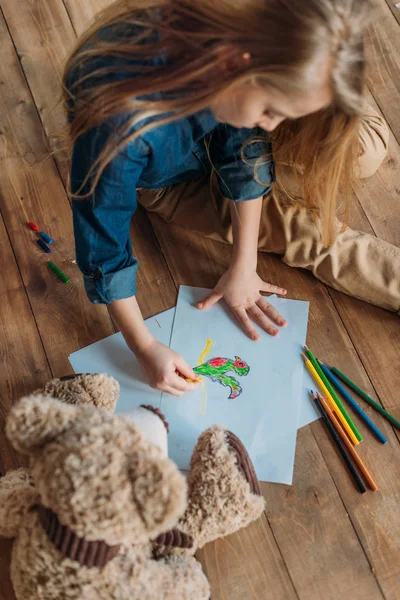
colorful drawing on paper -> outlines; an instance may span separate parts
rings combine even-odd
[[[200,355],[197,365],[193,369],[196,374],[200,375],[199,380],[203,388],[203,395],[200,408],[200,413],[205,414],[208,401],[208,394],[203,377],[207,377],[213,381],[217,382],[229,388],[230,392],[228,399],[235,399],[242,393],[242,389],[236,378],[232,375],[228,375],[229,371],[241,376],[245,376],[249,373],[250,369],[248,364],[237,356],[232,359],[220,357],[216,357],[206,360],[214,344],[211,338],[207,338],[206,344]]]
[[[193,368],[196,374],[210,378],[211,380],[219,383],[224,386],[228,387],[230,391],[228,399],[236,399],[242,392],[242,388],[237,379],[232,375],[227,375],[230,371],[241,377],[245,376],[249,373],[250,369],[249,365],[238,357],[236,355],[233,359],[218,357],[213,358]]]

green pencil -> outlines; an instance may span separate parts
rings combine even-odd
[[[353,382],[349,379],[335,367],[331,367],[331,371],[347,384],[361,397],[388,420],[400,430],[400,422],[392,415],[387,411],[378,403],[374,400],[365,392],[361,389]]]
[[[331,385],[321,368],[319,364],[311,351],[307,346],[304,346],[305,351],[312,364],[328,390],[347,422],[357,439],[357,440],[361,442],[363,438],[340,400]]]

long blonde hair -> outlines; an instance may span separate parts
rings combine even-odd
[[[119,0],[103,12],[81,39],[67,62],[64,74],[64,99],[69,117],[68,138],[71,149],[78,138],[92,128],[100,126],[112,118],[125,117],[103,148],[75,197],[86,197],[92,192],[106,166],[125,145],[152,128],[184,117],[204,109],[224,91],[244,82],[254,82],[289,95],[305,91],[310,84],[306,69],[319,53],[328,51],[331,61],[333,101],[330,107],[293,122],[284,121],[270,137],[277,171],[277,191],[306,206],[315,216],[321,218],[323,239],[329,244],[335,237],[335,217],[339,192],[349,199],[358,147],[358,130],[363,103],[364,71],[363,35],[368,7],[366,0],[308,0],[304,3],[288,0]],[[283,165],[292,165],[301,191],[296,198],[279,186],[279,173]],[[222,63],[246,53],[252,57],[234,69],[221,69]],[[109,72],[117,75],[119,71],[133,76],[106,79]],[[107,38],[98,34],[109,26],[115,33]],[[85,195],[79,194],[90,180],[90,191]],[[141,120],[157,116],[151,122],[140,126]],[[167,56],[167,61],[153,61],[156,56]],[[109,59],[111,67],[104,67]]]

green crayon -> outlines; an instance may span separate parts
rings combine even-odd
[[[48,265],[54,273],[56,273],[61,280],[66,284],[68,284],[70,280],[69,279],[55,264],[55,263],[50,260],[49,262],[48,260]]]

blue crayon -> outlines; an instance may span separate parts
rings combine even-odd
[[[42,239],[38,239],[37,242],[38,245],[47,253],[51,253],[51,250]]]
[[[52,244],[53,242],[52,238],[51,238],[44,232],[40,232],[40,235],[43,240],[48,244]]]
[[[387,443],[387,440],[376,426],[368,416],[355,401],[330,370],[325,364],[318,360],[319,365],[320,364],[321,368],[326,376],[352,407],[375,435],[380,442],[384,444]]]

